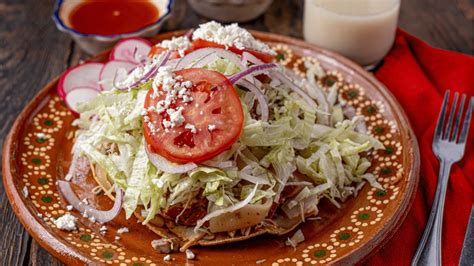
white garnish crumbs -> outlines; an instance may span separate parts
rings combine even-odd
[[[89,202],[87,198],[84,198],[82,201],[83,204],[88,205],[89,205]]]
[[[58,218],[59,219],[54,220],[54,223],[58,229],[69,231],[75,230],[77,228],[76,225],[76,220],[78,219],[70,214],[65,214]]]
[[[185,254],[186,252],[186,257],[188,260],[192,260],[195,259],[195,255],[191,250],[187,249],[186,248]]]
[[[260,264],[265,262],[267,260],[265,259],[260,259],[262,260],[258,260],[257,259],[256,264]]]
[[[264,43],[257,40],[246,30],[238,26],[238,24],[236,23],[224,26],[214,21],[210,21],[210,22],[202,24],[194,31],[192,37],[194,41],[200,39],[214,42],[223,45],[227,48],[233,46],[241,50],[247,48],[258,51],[273,55],[277,55],[274,51]]]
[[[119,87],[124,87],[129,88],[138,81],[142,79],[145,74],[149,73],[151,69],[155,67],[159,62],[161,62],[164,57],[164,53],[162,54],[154,57],[151,62],[146,64],[143,66],[139,66],[134,69],[130,74],[127,74],[127,71],[123,69],[119,69],[117,73],[117,77],[123,77],[117,81],[118,88]]]
[[[46,137],[47,136],[43,133],[39,132],[40,133],[36,133],[36,137],[40,139],[45,139]]]
[[[201,110],[199,114],[202,116],[204,114],[203,110],[202,112]]]
[[[291,246],[295,249],[298,244],[306,240],[305,239],[305,238],[301,230],[302,229],[300,229],[295,232],[295,233],[291,238],[289,237],[285,243],[285,245],[290,246]]]
[[[211,132],[215,130],[216,128],[217,127],[213,124],[209,124],[208,126],[208,130]]]
[[[169,255],[167,255],[163,258],[163,262],[164,261],[168,262],[171,261],[171,255],[167,254]]]
[[[73,206],[72,205],[68,205],[67,204],[66,209],[69,211],[73,210]]]
[[[117,230],[117,234],[119,234],[128,233],[129,231],[130,230],[126,227],[122,227]]]
[[[105,235],[107,231],[108,230],[106,226],[105,225],[103,226],[99,229],[99,231],[101,235]]]
[[[115,240],[120,240],[122,238],[119,236],[115,236]]]
[[[65,177],[65,180],[69,182],[70,181],[71,181],[73,176],[71,174],[67,174]]]
[[[184,109],[182,106],[175,108],[170,108],[171,104],[174,104],[180,98],[184,104],[194,101],[190,95],[189,90],[192,86],[192,82],[188,81],[184,81],[182,76],[174,76],[172,67],[168,66],[164,66],[159,68],[152,85],[153,93],[151,98],[155,98],[165,93],[165,98],[157,102],[156,106],[152,106],[148,108],[147,112],[157,112],[159,115],[165,112],[169,115],[169,119],[163,119],[162,124],[165,130],[180,126],[186,121],[182,113]],[[144,120],[147,124],[151,132],[154,133],[158,130],[145,116]]]
[[[88,218],[89,217],[86,209],[83,214],[84,219],[85,218]]]
[[[179,36],[181,37],[174,37],[170,40],[165,40],[158,44],[158,46],[169,49],[170,50],[177,50],[179,53],[181,57],[183,57],[186,50],[191,47],[191,43],[188,37],[184,36]]]
[[[42,218],[44,216],[40,213],[39,213],[36,215],[40,218]]]
[[[28,197],[29,193],[28,189],[25,185],[22,190],[23,195],[25,198]]]
[[[192,83],[192,82],[188,80],[189,81],[186,81],[183,83],[185,87],[189,89],[190,88],[191,88],[193,84]]]
[[[156,185],[156,187],[161,189],[162,188],[164,187],[164,182],[162,180],[158,179],[152,179],[152,183]],[[149,214],[148,213],[145,215],[141,215],[144,217],[145,217]]]
[[[141,211],[141,216],[144,218],[148,216],[149,212],[147,210],[143,209]],[[155,183],[153,181],[157,179],[153,179],[152,182]]]
[[[176,109],[171,109],[171,108],[166,111],[169,116],[169,124],[171,128],[173,128],[179,126],[184,123],[185,120],[182,114],[182,111],[185,109],[181,106]]]
[[[154,125],[152,124],[154,123],[148,122],[147,124],[151,132],[154,133],[156,132],[156,129]]]
[[[196,127],[193,125],[188,123],[185,125],[185,129],[190,129],[190,131],[194,134],[197,132]]]
[[[92,216],[88,218],[90,219],[89,220],[94,223],[96,222],[96,218]]]

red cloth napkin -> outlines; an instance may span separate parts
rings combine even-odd
[[[439,163],[431,148],[434,130],[445,90],[451,90],[451,98],[455,91],[465,93],[469,96],[474,96],[474,57],[431,47],[422,41],[400,30],[398,30],[394,46],[386,57],[383,66],[374,74],[395,96],[405,111],[409,118],[416,135],[420,149],[421,161],[420,181],[413,204],[404,222],[394,236],[383,248],[367,261],[367,265],[409,265],[416,250],[426,224],[434,197],[438,177]],[[458,265],[467,224],[474,198],[474,125],[472,125],[469,136],[464,158],[452,167],[446,198],[444,213],[442,250],[443,265]]]

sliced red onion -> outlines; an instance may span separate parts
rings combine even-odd
[[[126,78],[128,74],[130,74],[137,66],[137,64],[133,62],[113,60],[111,60],[104,65],[100,73],[100,79],[99,83],[102,91],[107,91],[112,90],[114,85],[113,81],[117,82],[117,80],[122,80]]]
[[[138,83],[143,83],[147,81],[157,73],[159,68],[165,66],[170,57],[171,53],[170,51],[167,51],[164,55],[163,59],[158,63],[156,63],[156,66],[152,68],[144,75],[143,79]],[[133,86],[132,87],[139,85],[137,84]]]
[[[241,72],[236,74],[229,78],[229,81],[233,84],[237,83],[236,82],[249,75],[254,75],[259,74],[263,71],[267,71],[266,70],[278,67],[278,65],[274,63],[269,63],[267,64],[261,64],[250,67]]]
[[[317,104],[300,88],[293,82],[282,73],[278,71],[270,71],[270,75],[275,78],[279,80],[283,83],[290,87],[291,91],[292,90],[302,97],[302,98],[311,108],[315,109],[317,108]]]
[[[218,168],[222,168],[220,169],[233,167],[235,166],[235,162],[233,161],[224,161],[220,162],[210,160],[202,162],[202,164],[208,166]]]
[[[169,161],[165,158],[157,154],[150,151],[149,150],[147,146],[146,148],[146,152],[149,159],[152,164],[159,170],[168,173],[174,173],[178,174],[182,173],[186,173],[198,167],[195,163],[179,164],[174,163]]]
[[[356,116],[356,111],[354,107],[350,105],[347,105],[347,104],[342,107],[344,115],[348,118],[351,119]]]
[[[187,31],[183,36],[188,37],[186,38],[191,39],[194,31],[194,29],[191,29]]]
[[[162,67],[162,66],[166,65],[166,64],[168,61],[170,57],[171,53],[170,51],[167,51],[164,57],[161,62],[160,62],[158,67]]]
[[[250,92],[251,93],[247,93],[244,98],[244,102],[248,109],[250,110],[252,109],[255,102],[256,96],[254,94]]]
[[[74,153],[68,172],[65,177],[66,180],[69,181],[73,179],[75,177],[85,177],[88,173],[90,169],[90,164],[88,158],[85,156],[80,156],[76,153]]]
[[[182,58],[180,60],[176,66],[176,70],[184,69],[193,63],[208,55],[215,53],[216,56],[226,59],[238,66],[241,69],[245,69],[245,67],[240,60],[239,56],[227,50],[218,48],[204,48],[193,51]]]
[[[242,55],[242,61],[244,65],[247,65],[247,62],[254,63],[252,64],[259,65],[265,63],[250,53],[246,52],[243,52]]]
[[[167,51],[164,56],[159,63],[156,63],[156,65],[150,68],[139,80],[128,86],[120,87],[116,85],[114,86],[120,90],[124,90],[138,86],[138,85],[146,82],[152,78],[157,73],[159,68],[165,65],[169,59],[171,52]]]
[[[203,57],[196,62],[193,66],[193,68],[201,68],[209,64],[217,59],[219,57],[214,53],[212,53],[208,55]]]
[[[116,187],[115,202],[111,210],[104,211],[95,209],[81,201],[74,192],[71,187],[70,183],[65,181],[59,180],[58,185],[59,190],[64,197],[68,202],[71,205],[83,215],[87,214],[87,216],[92,217],[99,223],[104,223],[112,220],[120,213],[123,200],[124,193],[120,188]]]
[[[268,120],[269,115],[268,104],[262,91],[253,84],[246,80],[242,79],[237,82],[238,84],[243,86],[250,90],[255,96],[258,100],[261,113],[261,120],[265,122]]]
[[[165,66],[169,66],[173,68],[174,69],[175,69],[177,64],[180,60],[181,59],[170,59],[166,62]]]
[[[288,78],[294,82],[296,82],[300,84],[305,81],[305,78],[302,77],[296,74],[295,72],[288,68],[284,68],[283,70],[283,74],[288,77]]]

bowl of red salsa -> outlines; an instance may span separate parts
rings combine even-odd
[[[134,0],[57,0],[53,16],[53,18],[59,30],[69,33],[72,37],[83,50],[90,54],[97,53],[111,46],[120,39],[132,37],[147,37],[157,34],[165,20],[169,17],[173,4],[174,0],[142,0],[138,1]]]

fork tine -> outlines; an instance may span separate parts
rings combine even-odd
[[[468,108],[466,113],[464,122],[463,123],[463,127],[460,135],[459,142],[460,143],[465,143],[466,141],[469,130],[472,113],[473,109],[474,101],[474,97],[471,96],[470,99]]]
[[[434,139],[441,139],[444,126],[446,109],[449,96],[450,92],[448,89],[445,93],[442,105],[435,130]]]
[[[453,132],[451,136],[450,141],[456,141],[461,121],[464,108],[464,104],[466,96],[467,95],[463,94],[461,100],[460,107],[459,105],[458,113],[456,117],[455,126],[454,124]]]
[[[459,92],[455,92],[454,99],[453,103],[452,103],[450,112],[449,114],[448,121],[443,137],[443,139],[449,139],[450,137],[451,129],[455,111],[456,109]]]

